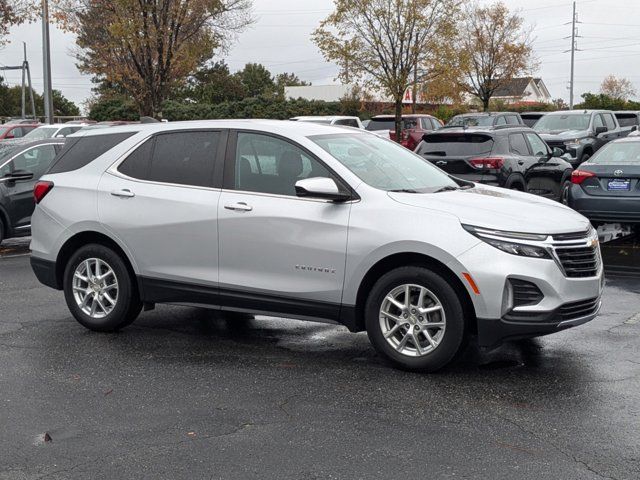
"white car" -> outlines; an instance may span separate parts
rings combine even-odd
[[[23,138],[31,140],[43,140],[49,138],[63,138],[78,131],[88,124],[84,123],[82,124],[62,124],[44,125],[37,128],[26,134]]]
[[[129,125],[76,133],[33,190],[37,206],[32,218],[31,265],[40,282],[63,291],[70,311],[83,326],[96,331],[115,331],[133,322],[142,310],[160,303],[178,303],[304,319],[326,319],[338,322],[355,332],[366,330],[376,350],[406,369],[434,371],[452,360],[470,334],[489,348],[506,339],[550,334],[592,320],[599,312],[604,274],[596,232],[585,217],[557,202],[531,195],[456,179],[400,145],[359,130],[308,123],[261,120],[224,120]]]
[[[359,117],[351,116],[299,116],[289,119],[292,121],[297,121],[338,126],[346,126],[365,130],[365,126]],[[383,138],[390,139],[390,132],[387,130],[378,130],[369,132]]]

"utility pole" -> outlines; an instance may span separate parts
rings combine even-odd
[[[577,25],[579,22],[577,16],[576,7],[576,3],[574,0],[573,5],[573,14],[571,23],[572,27],[571,40],[571,47],[570,51],[571,53],[570,76],[570,83],[569,87],[570,93],[570,100],[569,105],[570,109],[573,109],[574,103],[574,74],[575,52],[580,50],[577,47],[576,40],[579,36],[577,30]]]
[[[53,124],[53,108],[52,93],[51,70],[50,53],[49,24],[48,0],[42,0],[42,18],[43,64],[44,92],[44,101],[45,123]]]
[[[19,66],[4,66],[0,67],[0,71],[11,70],[21,70],[22,75],[21,90],[22,97],[21,108],[21,118],[26,118],[26,91],[27,85],[29,90],[32,114],[32,118],[35,119],[36,115],[34,99],[29,65],[26,52],[26,43],[23,41],[23,46],[24,56],[22,64]]]

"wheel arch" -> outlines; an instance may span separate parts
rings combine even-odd
[[[125,264],[134,283],[136,282],[136,273],[134,268],[134,264],[123,248],[113,239],[106,234],[95,231],[82,231],[68,238],[59,250],[56,260],[55,277],[57,286],[61,289],[63,285],[63,278],[66,265],[73,253],[83,246],[90,244],[98,244],[110,248],[120,255]]]
[[[354,315],[355,331],[361,331],[365,329],[364,310],[368,294],[375,283],[382,275],[396,268],[407,266],[417,266],[426,268],[438,274],[446,280],[454,289],[461,301],[467,322],[464,328],[470,333],[477,334],[477,326],[475,309],[470,294],[460,278],[446,265],[440,261],[426,254],[413,252],[403,252],[389,255],[381,259],[371,266],[362,279],[358,288],[356,296],[356,302]]]
[[[8,212],[0,205],[0,223],[1,221],[4,227],[4,239],[9,238],[13,231],[11,223]]]

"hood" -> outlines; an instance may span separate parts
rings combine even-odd
[[[571,130],[549,131],[540,130],[536,132],[545,140],[556,141],[565,141],[574,139],[578,138],[582,138],[590,136],[592,134],[587,130]]]
[[[533,195],[500,188],[481,185],[470,189],[427,194],[418,194],[395,192],[389,192],[388,195],[397,202],[457,216],[461,223],[498,230],[527,233],[552,234],[586,231],[590,224],[587,219],[573,210],[557,202]]]

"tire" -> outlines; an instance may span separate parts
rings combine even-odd
[[[523,182],[520,178],[516,176],[517,177],[512,177],[508,179],[506,183],[504,188],[508,189],[513,190],[524,192],[525,190]]]
[[[365,305],[365,324],[370,341],[377,351],[396,366],[406,370],[426,372],[434,372],[451,362],[463,346],[466,335],[464,310],[460,299],[450,284],[441,276],[426,268],[410,266],[395,269],[382,276],[372,288]],[[426,289],[422,306],[428,308],[441,308],[431,313],[420,315],[415,309],[401,310],[399,306],[386,299],[392,297],[405,308],[406,285],[410,285],[410,305],[417,306],[421,289]],[[436,323],[444,327],[432,328],[424,328],[427,321],[431,324]],[[382,310],[394,316],[399,322],[382,314]],[[432,338],[436,346],[428,340],[427,336]],[[416,337],[420,348],[415,347]],[[411,333],[405,328],[409,325]],[[389,340],[384,336],[389,334]]]
[[[3,219],[2,219],[0,215],[0,245],[1,245],[5,237],[6,232],[6,228],[5,228]]]
[[[90,244],[82,247],[70,258],[66,265],[63,280],[64,295],[68,308],[79,323],[90,330],[102,332],[111,332],[116,331],[132,323],[140,313],[142,306],[137,289],[137,286],[127,268],[125,262],[118,253],[107,247],[97,244]],[[104,275],[108,270],[112,271],[100,283],[107,288],[101,290],[96,283],[94,291],[90,282],[92,274],[95,278],[97,271]],[[86,298],[86,306],[81,309],[81,301]],[[90,310],[95,304],[95,311],[93,315]],[[74,291],[74,280],[78,289]],[[76,273],[86,280],[76,277]],[[86,275],[88,268],[90,275]],[[96,260],[98,265],[96,270]],[[111,305],[109,299],[113,301]]]
[[[560,203],[565,204],[563,205],[569,206],[569,191],[572,185],[571,181],[567,180],[565,181],[564,181],[561,187],[560,194],[560,200],[559,198]]]

